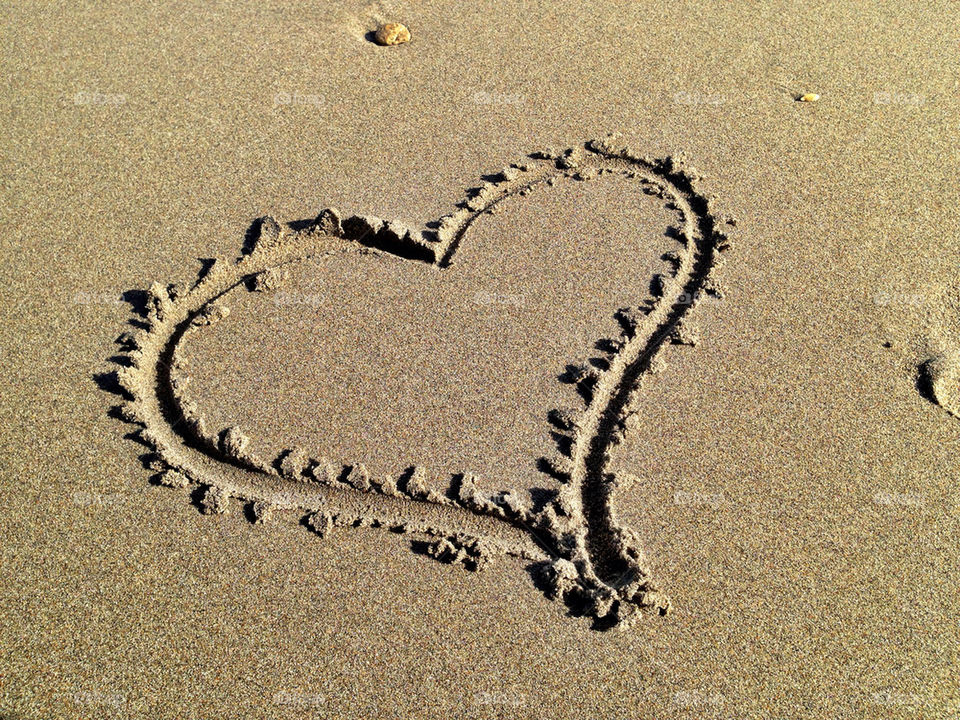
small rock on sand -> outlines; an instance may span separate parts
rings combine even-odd
[[[387,23],[380,26],[375,33],[375,39],[378,45],[391,46],[409,42],[411,38],[410,30],[404,25],[399,23]]]

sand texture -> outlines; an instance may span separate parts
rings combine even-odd
[[[956,176],[960,135],[955,8],[944,5],[561,4],[195,4],[4,7],[2,326],[0,718],[590,718],[960,718],[960,490],[960,214]],[[410,28],[409,43],[378,45],[375,30],[394,21]]]

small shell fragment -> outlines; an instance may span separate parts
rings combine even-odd
[[[813,93],[807,93],[802,95],[798,99],[798,101],[803,102],[817,102],[820,98],[819,94]]]
[[[404,25],[399,23],[387,23],[380,26],[375,33],[375,39],[378,44],[386,46],[391,46],[409,42],[411,38],[410,30]]]

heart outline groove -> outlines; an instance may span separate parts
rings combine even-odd
[[[238,501],[254,523],[291,517],[322,537],[341,526],[374,526],[429,539],[423,550],[436,559],[478,569],[495,555],[511,555],[529,562],[532,577],[548,597],[564,601],[572,615],[591,617],[596,629],[623,628],[646,614],[667,615],[672,603],[654,584],[637,536],[618,521],[614,494],[636,480],[623,472],[610,472],[611,450],[640,424],[635,406],[646,378],[662,369],[661,351],[669,344],[694,345],[698,338],[687,317],[705,296],[723,296],[716,274],[731,240],[725,227],[736,220],[719,215],[699,187],[701,176],[680,155],[657,159],[639,155],[611,135],[562,151],[537,152],[508,167],[470,192],[452,213],[418,231],[370,216],[342,217],[329,207],[313,220],[281,225],[268,216],[256,222],[238,259],[217,259],[202,270],[194,284],[151,285],[145,310],[117,340],[122,349],[114,379],[125,402],[115,408],[116,416],[139,427],[136,438],[151,449],[144,459],[157,484],[190,489],[204,513],[225,513]],[[294,447],[267,461],[249,450],[249,440],[236,425],[212,433],[188,393],[186,340],[229,314],[223,298],[237,288],[266,293],[282,281],[286,265],[344,253],[385,253],[448,268],[472,223],[508,199],[554,185],[562,177],[585,181],[604,173],[621,173],[675,212],[679,223],[672,234],[680,247],[663,255],[672,270],[653,276],[650,295],[640,305],[616,310],[622,334],[596,343],[605,355],[597,362],[568,367],[564,379],[575,386],[585,405],[583,411],[551,410],[547,418],[556,430],[559,457],[539,459],[540,469],[560,484],[548,497],[535,499],[530,491],[485,491],[472,473],[454,474],[445,488],[429,487],[422,467],[412,466],[398,478],[373,479],[361,463],[339,466]]]

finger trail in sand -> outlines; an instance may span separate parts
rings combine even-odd
[[[139,437],[155,451],[150,461],[161,484],[192,489],[203,511],[220,514],[242,504],[253,522],[287,519],[302,523],[322,537],[338,526],[372,526],[429,537],[429,554],[476,569],[500,553],[533,562],[547,595],[564,599],[574,612],[595,618],[599,626],[625,626],[645,610],[666,615],[670,601],[654,587],[637,537],[619,523],[614,494],[630,479],[610,471],[611,450],[643,423],[634,408],[645,383],[663,364],[661,352],[667,344],[694,345],[698,339],[687,318],[704,296],[722,294],[714,275],[729,239],[710,200],[699,191],[699,175],[680,158],[650,159],[616,144],[612,136],[559,152],[541,152],[505,168],[428,229],[416,230],[371,216],[342,217],[328,208],[311,222],[284,227],[269,217],[260,221],[253,246],[237,259],[216,261],[190,286],[153,284],[145,326],[120,338],[130,363],[116,374],[129,397],[120,410],[124,419],[142,426]],[[643,191],[676,212],[678,249],[668,254],[672,270],[653,279],[650,296],[639,305],[617,310],[622,335],[602,342],[606,354],[601,363],[571,369],[570,376],[585,404],[581,411],[557,410],[549,416],[565,440],[557,444],[562,456],[548,462],[550,474],[562,483],[551,499],[536,504],[528,491],[484,491],[478,478],[466,472],[449,477],[441,489],[426,481],[423,468],[411,467],[398,478],[371,478],[363,464],[338,465],[294,447],[269,460],[255,455],[240,427],[209,429],[189,392],[187,344],[192,336],[228,316],[231,291],[268,291],[282,281],[287,265],[344,253],[387,253],[448,268],[475,221],[500,203],[548,188],[562,178],[590,179],[604,173],[617,173],[634,180]]]

